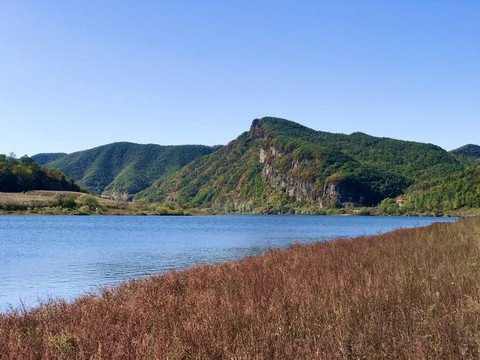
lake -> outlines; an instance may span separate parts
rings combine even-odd
[[[404,217],[316,216],[246,216],[240,215],[220,216],[158,217],[124,216],[16,216],[0,216],[0,311],[7,311],[10,306],[17,307],[23,303],[26,307],[36,306],[40,300],[59,297],[70,299],[109,284],[117,284],[123,280],[161,273],[173,269],[182,269],[195,265],[240,259],[249,255],[260,255],[274,248],[284,248],[296,243],[305,243],[330,240],[339,237],[349,237],[382,233],[396,229],[428,225],[438,221],[455,221],[450,218]]]

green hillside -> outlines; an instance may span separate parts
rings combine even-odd
[[[405,202],[400,206],[396,203],[394,199],[385,199],[379,207],[381,213],[389,215],[399,215],[438,214],[458,211],[460,209],[467,209],[480,208],[480,166],[473,166],[463,171],[450,174],[446,176],[433,179],[416,184],[407,189],[406,193],[399,196]]]
[[[159,181],[138,195],[153,201],[176,201],[199,207],[231,211],[249,212],[262,206],[266,212],[293,212],[305,207],[332,208],[351,205],[366,206],[376,205],[383,199],[401,194],[412,184],[465,169],[465,165],[460,159],[435,145],[380,138],[358,133],[347,135],[315,131],[294,122],[282,119],[268,117],[254,120],[250,130],[214,153],[195,160],[169,179]]]
[[[25,156],[18,160],[12,157],[8,157],[0,153],[0,192],[21,192],[33,190],[47,190],[70,191],[85,191],[71,179],[67,179],[63,173],[56,169],[48,169],[35,163],[31,158]]]
[[[451,151],[451,153],[458,155],[460,155],[477,159],[480,159],[480,145],[468,144],[456,149]]]
[[[52,162],[63,157],[67,155],[67,153],[41,153],[30,157],[35,162],[40,165],[44,165],[48,163]]]
[[[211,153],[218,148],[200,145],[164,146],[151,144],[145,145],[123,142],[118,142],[66,155],[46,165],[50,168],[58,168],[68,176],[74,179],[83,186],[100,194],[117,190],[127,191],[132,195],[152,185],[154,181],[170,175],[198,157]]]

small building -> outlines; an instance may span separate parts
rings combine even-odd
[[[399,206],[402,206],[404,204],[404,200],[402,199],[397,199],[396,202]]]

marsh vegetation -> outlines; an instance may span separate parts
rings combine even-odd
[[[480,338],[480,245],[480,221],[476,219],[452,223],[437,223],[425,228],[404,229],[380,235],[295,246],[285,250],[274,250],[263,256],[186,270],[124,283],[116,287],[106,287],[101,293],[82,296],[72,303],[56,300],[29,310],[18,309],[0,316],[0,349],[4,358],[37,358],[80,359],[125,358],[218,359],[222,358],[347,359],[356,358],[441,359],[478,358]]]

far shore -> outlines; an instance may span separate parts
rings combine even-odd
[[[151,203],[141,200],[128,201],[124,199],[115,199],[108,197],[78,192],[37,190],[19,193],[10,193],[0,192],[0,215],[87,215],[138,216],[203,216],[239,214],[246,215],[326,215],[349,216],[386,216],[377,207],[367,208],[346,208],[326,209],[311,207],[305,209],[301,208],[294,212],[279,213],[273,208],[268,207],[253,209],[249,212],[225,211],[182,206],[175,203]],[[452,217],[470,217],[480,215],[480,209],[467,209],[443,212],[408,213],[402,216]]]

